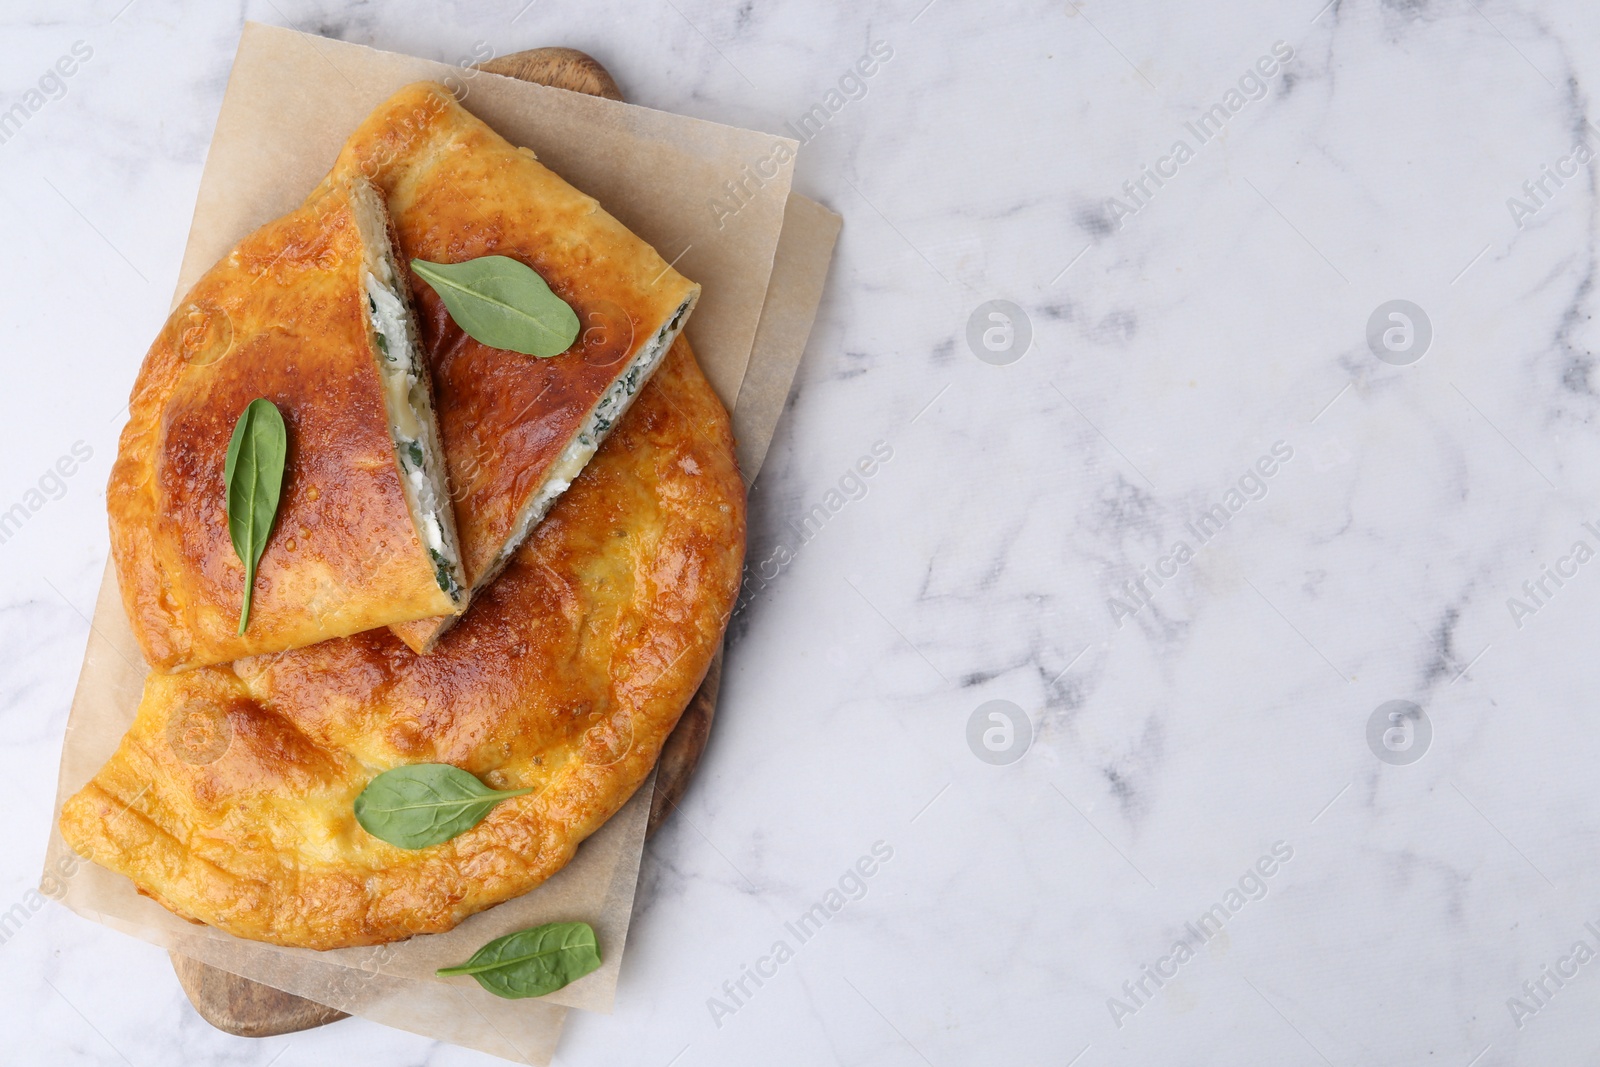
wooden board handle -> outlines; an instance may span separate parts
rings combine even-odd
[[[624,99],[617,84],[605,67],[584,52],[566,47],[547,47],[518,52],[495,58],[477,66],[483,71],[617,101]]]

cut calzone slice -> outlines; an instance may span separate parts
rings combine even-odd
[[[461,106],[443,85],[421,82],[401,90],[369,116],[348,141],[324,187],[358,176],[370,177],[385,193],[405,257],[452,264],[490,255],[511,257],[533,268],[579,314],[580,335],[570,350],[546,360],[490,347],[471,339],[453,322],[440,297],[421,279],[412,278],[449,471],[467,586],[479,591],[502,570],[520,544],[586,464],[664,357],[691,312],[701,290],[595,202],[540,163],[531,150],[513,146]],[[397,634],[415,651],[428,651],[455,619],[446,617],[394,627]]]
[[[174,671],[291,649],[377,627],[464,610],[465,586],[426,367],[410,305],[407,268],[399,261],[383,197],[371,183],[359,178],[331,184],[300,208],[250,234],[192,288],[169,319],[141,366],[108,488],[111,547],[127,615],[148,661],[160,671]],[[246,629],[238,633],[246,571],[231,542],[225,467],[235,422],[254,398],[272,400],[283,416],[288,444],[279,502],[256,574]]]

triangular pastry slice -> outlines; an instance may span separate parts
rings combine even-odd
[[[433,289],[413,276],[419,321],[432,372],[438,416],[451,480],[467,585],[475,592],[488,584],[582,469],[658,366],[692,311],[701,290],[593,200],[540,163],[531,150],[514,146],[466,110],[441,84],[419,83],[402,90],[374,111],[348,140],[325,185],[364,175],[385,191],[405,259],[455,263],[490,255],[508,256],[532,267],[580,316],[580,336],[569,351],[544,360],[479,344],[457,327]],[[416,651],[427,651],[455,620],[449,616],[395,627],[396,633]]]

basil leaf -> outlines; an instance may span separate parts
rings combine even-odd
[[[489,346],[543,358],[561,354],[571,346],[579,334],[579,319],[571,307],[554,293],[538,273],[519,261],[503,256],[486,256],[451,265],[412,259],[411,267],[441,298],[454,321],[473,339]]]
[[[597,969],[602,963],[592,927],[583,921],[547,924],[501,937],[483,946],[464,964],[436,970],[437,977],[471,975],[487,991],[503,998],[516,999],[546,995]]]
[[[242,636],[246,631],[257,567],[272,527],[279,504],[287,451],[287,433],[281,413],[270,400],[259,397],[248,404],[236,423],[226,456],[224,473],[229,532],[236,554],[245,566],[245,586],[237,633]]]
[[[466,771],[447,764],[418,764],[394,768],[377,775],[354,800],[354,813],[358,822],[371,835],[404,849],[423,849],[446,841],[476,826],[495,805],[509,798],[532,793],[531,789],[495,791]]]

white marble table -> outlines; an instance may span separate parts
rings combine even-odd
[[[796,392],[752,501],[751,559],[773,575],[737,620],[714,743],[682,814],[650,846],[615,1016],[573,1015],[557,1061],[566,1064],[1298,1064],[1581,1065],[1600,1049],[1600,786],[1600,654],[1591,620],[1600,609],[1600,377],[1595,370],[1596,182],[1600,12],[1593,5],[1467,0],[1308,3],[997,5],[919,0],[866,10],[795,3],[367,4],[290,0],[214,5],[102,0],[9,5],[0,16],[0,114],[21,100],[27,117],[0,147],[0,320],[5,352],[0,572],[0,802],[8,827],[0,868],[2,1060],[15,1063],[488,1064],[491,1059],[358,1021],[254,1043],[213,1032],[187,1006],[162,952],[46,905],[32,910],[66,712],[106,551],[102,492],[136,358],[163,319],[233,49],[245,17],[445,60],[558,42],[592,51],[638,103],[777,132],[813,115],[796,185],[846,216],[834,274]],[[828,99],[877,41],[892,56]],[[973,331],[968,320],[990,299],[1021,310]],[[820,901],[827,919],[801,939],[788,927]],[[979,718],[989,701],[1010,701],[1028,721]],[[1410,301],[1410,324],[1385,317],[1393,300]]]

